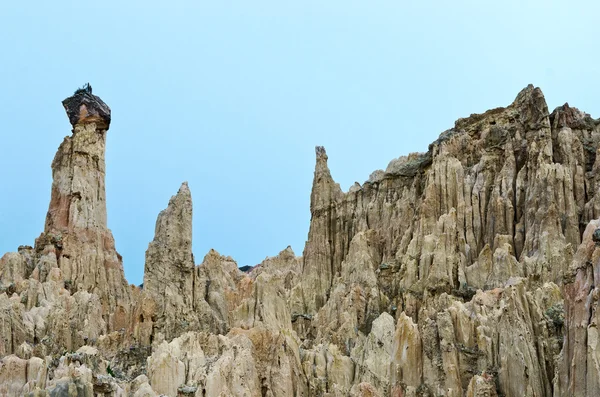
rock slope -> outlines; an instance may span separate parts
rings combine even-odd
[[[289,247],[244,273],[232,259],[211,250],[197,266],[192,255],[192,196],[185,182],[157,218],[155,236],[146,253],[144,284],[139,287],[128,285],[107,223],[104,182],[105,141],[110,123],[110,108],[89,91],[79,90],[63,103],[74,130],[61,144],[52,165],[53,180],[50,204],[43,232],[33,247],[25,246],[0,258],[0,395],[13,396],[408,396],[600,396],[600,338],[597,331],[600,276],[600,155],[600,121],[566,104],[550,112],[540,89],[528,85],[510,105],[460,119],[425,151],[392,160],[386,170],[376,170],[364,184],[356,184],[344,193],[329,172],[325,148],[317,147],[309,235],[301,258]]]

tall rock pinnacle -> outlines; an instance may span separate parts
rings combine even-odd
[[[106,135],[110,121],[110,108],[99,98],[85,92],[80,92],[62,101],[73,128],[73,135],[64,139],[52,163],[53,177],[51,200],[45,227],[45,233],[69,231],[78,228],[99,230],[107,230],[105,195],[105,151]]]
[[[324,147],[318,145],[315,149],[316,159],[310,206],[311,210],[311,221],[308,239],[304,252],[304,259],[303,274],[311,280],[306,285],[312,285],[315,289],[314,294],[304,294],[304,308],[297,308],[298,311],[314,314],[327,301],[333,277],[338,270],[335,265],[336,248],[339,241],[335,240],[337,233],[335,229],[336,209],[335,205],[338,198],[343,195],[339,185],[332,179],[327,163],[328,157]],[[343,250],[337,249],[338,254]]]
[[[63,104],[73,128],[71,136],[65,137],[52,163],[52,173],[53,179],[50,204],[46,219],[44,231],[36,241],[36,251],[55,251],[57,263],[64,277],[75,291],[81,290],[97,293],[103,302],[104,311],[109,328],[125,328],[127,307],[129,302],[128,287],[125,280],[120,256],[116,251],[112,234],[107,226],[105,183],[105,154],[106,134],[110,124],[110,108],[98,97],[81,88],[72,96],[64,100]],[[42,281],[49,270],[40,267],[39,272]]]
[[[194,260],[192,252],[192,199],[190,191],[186,182],[184,182],[175,196],[171,197],[167,208],[159,213],[156,223],[154,240],[150,243],[146,252],[146,258],[144,276],[144,291],[155,298],[157,312],[158,328],[163,328],[168,340],[179,335],[164,324],[178,324],[192,313],[194,280]]]

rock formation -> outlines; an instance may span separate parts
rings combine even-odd
[[[233,259],[211,250],[197,266],[192,255],[192,197],[186,182],[158,216],[154,238],[147,249],[143,287],[128,286],[107,221],[104,185],[105,140],[110,123],[110,108],[85,88],[63,102],[74,131],[61,144],[52,165],[53,180],[50,204],[44,230],[33,247],[25,246],[0,258],[0,394],[8,396],[344,396],[591,396],[600,395],[600,339],[597,333],[600,262],[600,121],[566,104],[550,112],[540,89],[528,85],[510,105],[460,119],[423,153],[414,153],[391,161],[386,169],[373,172],[368,180],[343,192],[329,171],[325,149],[317,146],[309,235],[301,258],[289,247],[253,268],[241,271]]]
[[[172,197],[167,208],[160,213],[156,223],[155,238],[149,245],[146,255],[146,263],[144,275],[144,293],[154,300],[156,311],[154,315],[157,321],[156,327],[168,331],[166,336],[170,339],[182,333],[184,329],[167,329],[169,323],[176,326],[193,316],[194,284],[193,286],[194,261],[192,250],[192,202],[190,190],[185,182],[181,187],[177,195]]]
[[[126,329],[130,323],[131,288],[125,280],[120,256],[116,251],[113,237],[107,226],[105,195],[105,141],[110,122],[110,109],[101,99],[84,90],[78,90],[75,95],[62,102],[73,126],[72,135],[64,139],[52,163],[53,182],[50,203],[43,232],[35,243],[35,248],[25,246],[19,247],[19,252],[6,254],[0,261],[1,285],[6,294],[0,295],[3,309],[2,334],[0,338],[0,350],[3,354],[22,353],[43,357],[47,354],[74,350],[109,333]]]

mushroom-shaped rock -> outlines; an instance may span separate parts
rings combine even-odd
[[[99,97],[91,93],[91,88],[88,83],[86,87],[76,90],[74,95],[65,99],[62,103],[66,111],[72,126],[79,124],[96,123],[101,129],[108,130],[111,119],[111,109]]]

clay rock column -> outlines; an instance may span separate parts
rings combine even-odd
[[[110,122],[110,108],[98,97],[86,92],[80,92],[64,100],[63,104],[73,128],[73,135],[65,138],[52,162],[53,179],[51,201],[46,221],[44,233],[61,233],[70,232],[76,229],[84,229],[88,231],[107,231],[107,223],[105,197],[105,149],[106,135]]]
[[[159,213],[157,220],[154,239],[149,245],[146,255],[144,279],[144,292],[153,298],[156,303],[157,315],[157,321],[156,328],[163,332],[167,340],[174,338],[190,327],[196,327],[195,315],[193,314],[194,262],[192,251],[192,199],[188,184],[184,182],[176,195],[171,198],[167,208]]]
[[[327,164],[328,158],[324,147],[318,146],[315,148],[316,154],[316,162],[311,197],[311,220],[308,238],[304,249],[303,286],[304,313],[315,314],[328,300],[332,282],[338,270],[335,265],[336,245],[337,232],[335,227],[336,221],[336,203],[344,196],[338,184],[334,182]]]
[[[103,314],[106,318],[109,330],[124,328],[128,320],[129,294],[128,285],[125,279],[120,255],[116,251],[112,234],[107,225],[105,183],[105,156],[106,136],[111,120],[110,108],[98,97],[91,94],[91,88],[77,90],[74,95],[64,100],[63,104],[73,128],[72,135],[66,137],[60,146],[52,164],[53,179],[50,204],[46,219],[44,231],[36,241],[37,252],[55,253],[57,265],[61,270],[66,286],[74,293],[82,290],[99,295],[103,306]],[[43,281],[49,269],[40,267],[38,277]]]

